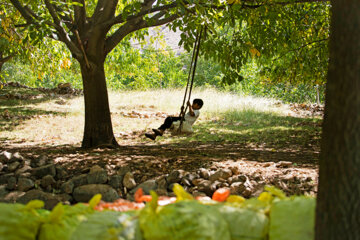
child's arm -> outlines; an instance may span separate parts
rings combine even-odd
[[[195,116],[195,113],[194,112],[191,104],[189,100],[187,103],[187,104],[189,108],[189,113],[191,116]]]

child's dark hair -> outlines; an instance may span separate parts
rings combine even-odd
[[[193,102],[193,104],[196,104],[200,106],[200,109],[203,105],[203,100],[201,99],[194,99]]]

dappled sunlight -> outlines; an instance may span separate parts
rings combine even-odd
[[[141,144],[158,146],[164,144],[173,144],[193,142],[205,142],[229,143],[234,142],[246,144],[250,144],[255,142],[269,146],[287,145],[291,139],[289,147],[298,148],[306,141],[318,141],[317,135],[313,132],[319,132],[319,125],[320,119],[289,116],[290,107],[271,99],[244,96],[210,89],[195,89],[191,96],[204,99],[204,106],[201,111],[200,117],[194,127],[195,132],[191,135],[172,136],[168,133],[154,142],[149,141],[144,137],[144,133],[158,127],[168,115],[177,115],[183,100],[184,89],[136,91],[109,92],[109,98],[114,134],[120,145],[132,145]],[[84,101],[82,96],[68,98],[58,97],[45,100],[40,102],[23,105],[19,102],[8,108],[10,113],[27,115],[27,118],[11,126],[5,126],[6,122],[1,123],[3,130],[0,134],[0,139],[6,139],[11,142],[51,145],[71,144],[76,146],[80,146],[83,134],[84,124]],[[296,138],[290,137],[296,135]]]

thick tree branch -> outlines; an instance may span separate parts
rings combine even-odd
[[[164,12],[160,12],[154,16],[148,21],[143,20],[143,19],[135,21],[137,22],[131,21],[127,22],[122,26],[111,36],[106,40],[105,50],[107,54],[108,53],[111,52],[122,39],[129,34],[135,31],[145,28],[163,25],[171,22],[180,17],[180,15],[175,14],[165,18],[159,19],[167,13]]]
[[[4,63],[12,59],[14,56],[11,55],[3,58],[1,53],[0,62],[0,63]]]
[[[111,25],[123,23],[126,21],[130,21],[135,19],[140,18],[148,14],[157,12],[171,9],[177,7],[177,3],[175,2],[167,5],[157,6],[156,6],[152,8],[143,9],[139,12],[136,14],[128,16],[124,21],[123,16],[122,14],[117,15],[116,17],[112,19],[108,22],[106,23]]]
[[[57,14],[55,9],[54,5],[53,5],[48,1],[50,0],[45,0],[45,4],[54,22],[57,27],[61,27],[60,19]]]
[[[80,59],[83,55],[80,49],[73,43],[65,29],[61,26],[61,20],[57,14],[55,9],[54,5],[49,2],[49,0],[45,0],[45,4],[50,14],[53,19],[54,23],[52,23],[52,27],[53,25],[57,31],[58,35],[60,40],[66,44],[70,51],[74,54],[76,58]]]
[[[103,23],[104,22],[109,20],[114,17],[116,9],[117,3],[118,5],[118,0],[98,0],[94,13],[91,18],[95,24]]]
[[[81,6],[74,5],[74,13],[75,23],[77,27],[78,31],[79,29],[80,34],[82,34],[86,23],[86,16],[85,1],[83,0],[74,0],[74,2],[77,2],[83,5]]]
[[[10,0],[11,2],[14,6],[20,13],[23,16],[27,23],[33,23],[35,18],[32,11],[30,12],[29,12],[28,8],[24,6],[17,0]]]

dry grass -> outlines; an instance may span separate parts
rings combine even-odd
[[[13,142],[16,141],[37,144],[55,145],[64,144],[79,144],[82,138],[84,122],[84,110],[83,97],[77,97],[72,99],[64,99],[65,104],[58,104],[59,99],[25,106],[34,110],[49,111],[56,112],[60,114],[43,115],[39,115],[23,122],[11,130],[0,132],[0,139],[7,139]],[[159,112],[169,114],[177,114],[182,103],[184,90],[150,90],[148,91],[138,91],[110,92],[109,95],[112,118],[115,135],[118,137],[120,132],[130,133],[134,131],[140,132],[159,125],[163,120],[163,118],[156,117],[144,118],[136,118],[124,117],[123,114],[135,111],[145,114],[153,114]],[[222,114],[229,112],[240,112],[246,110],[251,110],[259,112],[274,112],[287,115],[289,110],[286,105],[276,106],[276,101],[263,98],[247,97],[221,92],[211,89],[205,90],[197,90],[191,95],[195,98],[202,98],[204,101],[204,106],[201,113],[200,122],[216,119]]]

